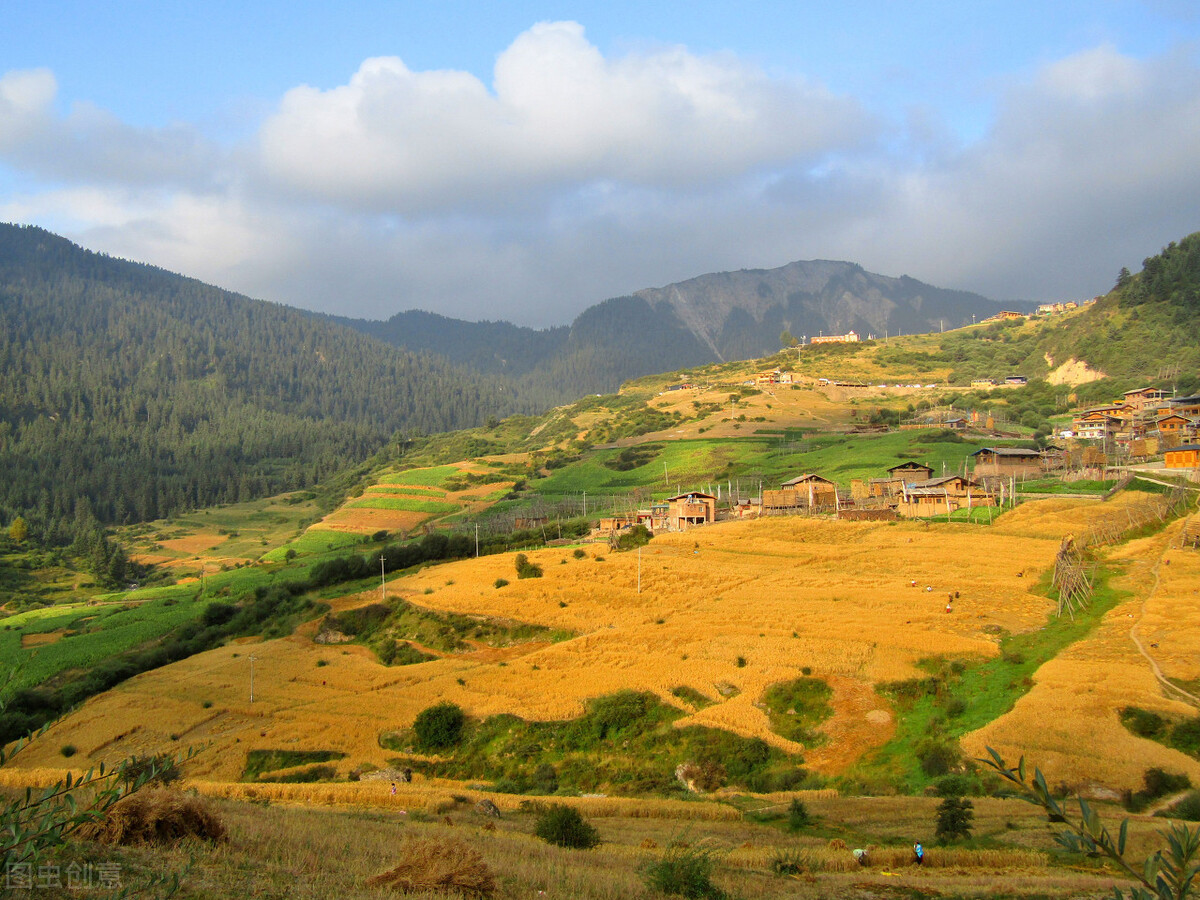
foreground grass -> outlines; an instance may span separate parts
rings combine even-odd
[[[219,801],[215,805],[229,829],[230,840],[220,845],[185,842],[172,848],[129,848],[114,850],[82,843],[64,847],[59,862],[117,862],[124,885],[137,885],[152,873],[188,870],[177,898],[377,898],[396,894],[365,887],[366,878],[395,866],[405,837],[463,841],[480,852],[495,875],[499,900],[542,896],[591,900],[660,897],[645,888],[638,870],[661,855],[672,841],[712,849],[718,864],[712,880],[732,897],[846,898],[939,896],[944,897],[1109,897],[1113,879],[1097,868],[1059,865],[1049,853],[1052,841],[1035,809],[1017,800],[976,801],[976,842],[966,847],[930,848],[927,865],[920,870],[906,864],[905,848],[932,833],[936,800],[921,798],[832,798],[808,801],[818,825],[796,835],[746,820],[686,820],[624,812],[591,817],[604,842],[594,851],[565,850],[542,843],[533,834],[534,814],[514,812],[492,821],[475,812],[470,798],[449,798],[433,807],[403,809],[399,801],[380,808],[341,810]],[[772,875],[771,858],[784,851],[803,851],[819,865],[796,877]],[[851,849],[868,845],[891,864],[860,868],[852,865]],[[1149,847],[1151,824],[1135,822],[1130,836],[1133,848]],[[35,889],[27,897],[73,896]],[[839,835],[844,847],[830,841],[828,834]],[[444,895],[417,893],[404,896],[427,898]]]

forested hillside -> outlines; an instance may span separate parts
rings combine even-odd
[[[4,225],[0,227],[0,470],[0,520],[24,514],[37,535],[70,537],[76,520],[95,516],[105,523],[151,519],[177,511],[307,486],[376,451],[399,429],[432,432],[476,425],[491,416],[529,410],[510,387],[464,373],[441,361],[413,354],[283,306],[252,300],[159,269],[93,254],[41,229]]]
[[[940,353],[927,355],[930,368],[949,364],[953,369],[952,382],[965,383],[976,377],[1001,377],[1014,372],[1033,378],[1046,376],[1054,369],[1072,360],[1086,363],[1092,369],[1129,386],[1144,384],[1147,379],[1186,391],[1200,373],[1200,231],[1168,246],[1159,254],[1145,259],[1141,273],[1120,272],[1115,289],[1077,314],[1053,318],[1039,327],[1015,321],[993,323],[981,328],[964,329],[940,336]],[[908,365],[921,362],[908,352],[887,350],[880,353],[881,361]]]

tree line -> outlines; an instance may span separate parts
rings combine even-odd
[[[194,508],[239,501],[313,485],[381,449],[396,432],[429,433],[474,426],[496,416],[535,411],[534,404],[501,378],[481,378],[430,356],[400,350],[336,324],[284,306],[245,298],[159,269],[91,253],[39,228],[0,225],[0,470],[0,521],[23,516],[35,541],[62,544],[77,538],[75,502],[84,497],[94,518],[104,524],[150,520]]]

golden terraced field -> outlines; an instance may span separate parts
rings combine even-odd
[[[684,534],[659,536],[640,553],[642,593],[638,594],[638,553],[611,553],[596,544],[582,560],[560,547],[528,554],[546,570],[543,579],[516,580],[511,553],[441,565],[389,582],[388,593],[434,609],[520,620],[573,631],[575,639],[458,654],[418,665],[385,668],[364,647],[315,645],[315,622],[286,639],[234,644],[140,676],[86,703],[21,756],[22,766],[61,766],[60,746],[70,741],[80,749],[73,763],[118,759],[133,753],[192,746],[203,748],[188,769],[197,779],[237,780],[249,749],[331,749],[346,752],[342,773],[362,762],[385,764],[379,733],[409,724],[420,710],[444,698],[478,717],[507,712],[542,721],[578,716],[587,699],[625,688],[652,691],[690,713],[683,721],[762,737],[785,749],[802,750],[773,734],[758,701],[767,685],[797,677],[804,666],[833,687],[834,716],[822,728],[831,740],[805,753],[809,768],[834,774],[891,735],[892,710],[873,690],[874,683],[918,676],[921,658],[996,655],[995,625],[1014,632],[1037,629],[1052,612],[1053,604],[1033,592],[1065,533],[1116,507],[1091,501],[1051,500],[1025,505],[993,526],[854,523],[788,517],[722,524]],[[1170,710],[1127,634],[1143,598],[1137,595],[1111,613],[1096,638],[1076,645],[1037,672],[1035,688],[1007,715],[964,742],[972,752],[991,742],[1010,754],[1025,751],[1051,772],[1069,751],[1085,775],[1113,783],[1135,782],[1149,764],[1200,774],[1195,762],[1124,733],[1111,710],[1117,701]],[[1195,630],[1193,552],[1174,550],[1153,593],[1146,598],[1143,631],[1171,676],[1196,677],[1187,630],[1175,642],[1163,623],[1182,618]],[[1153,565],[1171,533],[1129,546],[1129,581],[1142,583],[1136,567]],[[719,702],[696,712],[668,693],[684,684]],[[1125,753],[1088,754],[1087,741],[1098,730]],[[335,600],[335,608],[347,608],[379,599],[375,592]],[[254,655],[255,703],[249,703],[250,655]],[[949,591],[961,594],[951,614],[944,612]],[[497,590],[497,577],[513,582]]]

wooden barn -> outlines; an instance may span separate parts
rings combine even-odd
[[[1191,443],[1179,446],[1164,451],[1164,462],[1166,468],[1200,468],[1200,444]]]
[[[1018,477],[1041,474],[1043,470],[1042,454],[1037,450],[1002,448],[983,448],[971,454],[973,461],[973,474],[977,477],[989,476]]]
[[[837,507],[837,486],[834,482],[813,473],[808,473],[783,482],[779,490],[764,490],[762,499],[763,511],[768,511],[829,506]]]
[[[901,501],[897,509],[900,515],[908,517],[929,517],[946,514],[958,509],[995,505],[995,497],[991,492],[976,482],[958,475],[953,475],[905,484]]]

